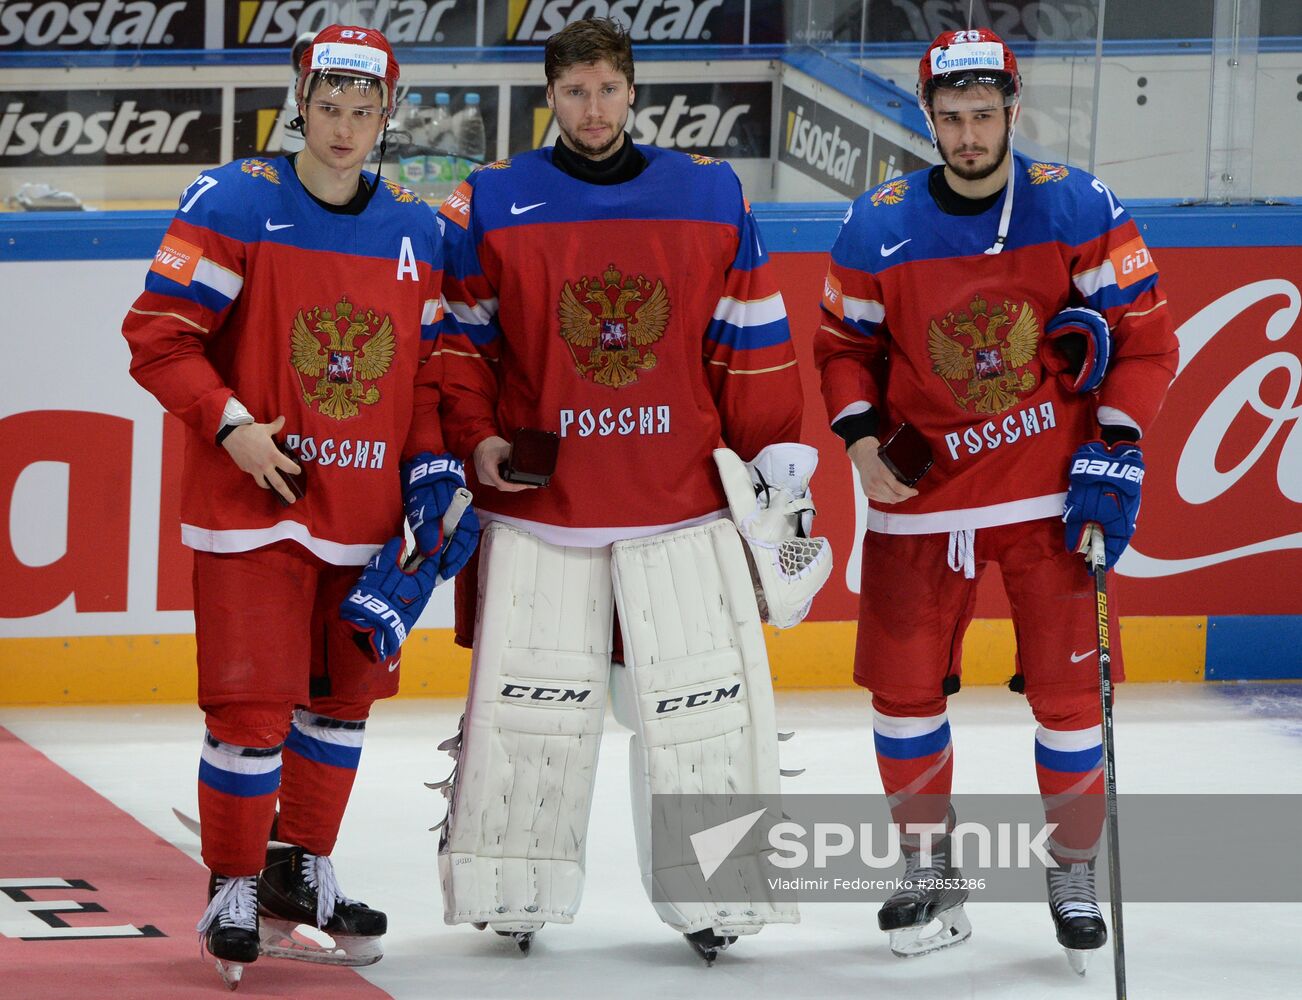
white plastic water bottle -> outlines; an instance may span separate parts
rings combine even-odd
[[[420,185],[426,180],[426,157],[422,154],[417,155],[412,148],[425,142],[425,130],[421,95],[414,91],[409,91],[404,99],[402,112],[398,122],[399,179],[402,183],[410,185]]]
[[[399,125],[399,131],[406,133],[410,145],[423,145],[427,139],[424,109],[422,103],[422,97],[419,92],[409,91],[404,100],[404,108]]]
[[[484,162],[486,151],[486,136],[485,127],[480,108],[480,95],[474,91],[466,95],[464,108],[457,114],[456,133],[458,147],[457,151],[460,156],[477,163]]]
[[[450,96],[448,92],[436,92],[435,97],[435,104],[429,115],[428,128],[430,146],[448,153],[455,153],[455,137],[453,133],[452,113],[450,105]]]

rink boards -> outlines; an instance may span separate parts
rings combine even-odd
[[[0,412],[0,621],[0,704],[184,701],[194,696],[189,553],[180,543],[177,515],[182,439],[178,424],[127,376],[128,353],[118,329],[166,224],[166,213],[87,213],[76,216],[10,216],[0,226],[0,278],[9,308],[6,359],[9,374]],[[1112,577],[1131,680],[1302,678],[1302,517],[1302,327],[1302,249],[1295,245],[1302,218],[1300,207],[1229,209],[1131,205],[1158,262],[1181,343],[1181,367],[1159,420],[1144,441],[1148,468],[1143,510],[1133,547]],[[769,205],[756,209],[781,281],[802,366],[807,402],[802,437],[823,455],[813,486],[819,512],[816,529],[831,538],[838,567],[805,626],[769,637],[775,682],[788,688],[849,685],[864,504],[839,443],[827,429],[811,355],[826,253],[836,233],[844,205]],[[450,643],[451,595],[439,593],[403,657],[403,695],[464,693],[469,655]],[[990,572],[981,585],[976,620],[965,645],[965,683],[1004,684],[1013,671],[1012,630],[998,576]]]

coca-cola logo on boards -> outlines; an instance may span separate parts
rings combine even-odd
[[[1207,504],[1229,491],[1253,468],[1281,432],[1285,434],[1274,479],[1283,498],[1302,504],[1302,359],[1292,351],[1282,350],[1269,353],[1245,365],[1209,402],[1184,441],[1175,469],[1175,488],[1180,499],[1190,505]],[[1181,347],[1175,385],[1194,358],[1238,316],[1267,299],[1282,296],[1286,301],[1268,318],[1263,331],[1268,342],[1279,342],[1289,333],[1302,310],[1302,294],[1294,283],[1285,279],[1267,279],[1247,284],[1213,301],[1183,323],[1176,332]],[[1161,577],[1187,572],[1253,555],[1302,547],[1302,531],[1294,531],[1222,549],[1214,548],[1215,534],[1190,532],[1191,540],[1202,539],[1203,553],[1181,558],[1160,558],[1146,555],[1133,545],[1116,565],[1119,572],[1132,577]],[[1222,472],[1216,461],[1222,442],[1246,409],[1268,422],[1260,437],[1234,466]],[[1262,386],[1278,370],[1287,375],[1287,387],[1279,404],[1263,398]],[[1245,344],[1236,351],[1250,354]]]

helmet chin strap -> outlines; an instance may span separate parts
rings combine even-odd
[[[1009,119],[1007,155],[1010,161],[1008,177],[1005,188],[1006,194],[995,241],[993,245],[983,252],[988,255],[998,255],[1004,248],[1009,230],[1014,196],[1014,182],[1015,172],[1012,161],[1012,142],[1020,109],[1020,95],[1012,103]],[[934,149],[939,150],[938,138],[931,116],[931,112],[920,96],[919,106],[923,112]]]
[[[998,255],[1005,247],[1009,230],[1014,198],[1014,184],[1016,171],[1014,168],[1012,142],[1020,107],[1020,97],[1015,100],[1010,112],[1009,121],[1007,155],[1009,159],[1009,170],[1006,184],[1004,204],[1002,209],[995,243],[984,251],[987,255]]]
[[[371,188],[371,196],[373,197],[380,181],[381,172],[385,154],[387,149],[387,133],[389,121],[387,113],[381,130],[380,153],[375,170],[374,178]]]

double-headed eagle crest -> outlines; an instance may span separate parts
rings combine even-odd
[[[564,283],[559,306],[560,333],[569,346],[578,374],[582,376],[591,372],[594,383],[619,388],[637,382],[639,370],[651,370],[657,363],[656,355],[647,348],[663,336],[670,316],[670,302],[662,280],[652,282],[643,275],[624,276],[612,263],[603,274]]]
[[[1016,304],[1007,300],[991,309],[983,298],[977,294],[966,311],[946,314],[939,322],[932,320],[928,332],[928,350],[933,363],[933,371],[944,379],[959,405],[976,413],[998,414],[1016,406],[1020,395],[1036,388],[1037,380],[1034,372],[1023,370],[1036,356],[1040,332],[1037,318],[1029,303]]]
[[[371,310],[360,312],[344,296],[333,308],[317,306],[297,312],[292,323],[290,361],[299,374],[304,402],[311,407],[314,403],[321,414],[341,421],[359,415],[361,404],[372,405],[381,398],[379,388],[365,383],[380,379],[390,367],[396,348],[393,326],[388,316],[379,316]],[[304,377],[316,380],[310,390],[305,383]]]

